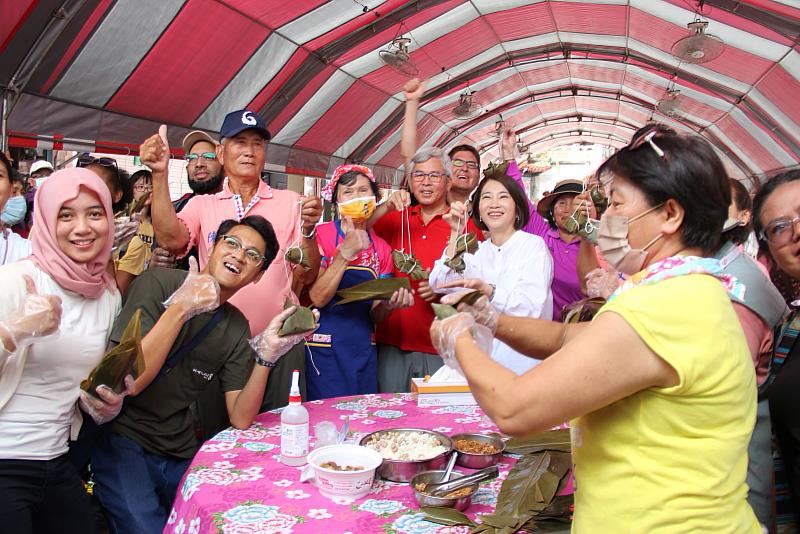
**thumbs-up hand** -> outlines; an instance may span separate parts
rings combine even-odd
[[[189,271],[181,287],[164,302],[165,307],[177,306],[185,321],[197,315],[216,309],[220,304],[220,286],[216,279],[208,274],[199,273],[197,260],[193,257],[189,258]]]
[[[61,301],[60,297],[53,295],[39,295],[32,277],[24,275],[26,287],[26,295],[18,310],[10,316],[0,321],[0,329],[4,329],[10,337],[15,347],[6,347],[15,351],[21,343],[32,338],[40,337],[55,333],[60,324],[62,314]]]
[[[356,229],[350,217],[345,217],[341,223],[342,230],[345,234],[345,239],[339,247],[339,250],[345,260],[352,261],[357,257],[360,252],[367,249],[370,245],[369,237],[365,229]]]
[[[167,129],[166,125],[161,125],[157,134],[150,136],[140,147],[140,158],[142,163],[150,168],[154,174],[167,173],[168,169],[170,151],[169,150],[169,143],[167,137]]]

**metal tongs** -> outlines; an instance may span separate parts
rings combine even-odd
[[[445,482],[437,483],[432,483],[426,484],[425,493],[435,497],[441,497],[452,492],[465,487],[488,480],[496,478],[499,473],[497,465],[488,467],[469,475]]]

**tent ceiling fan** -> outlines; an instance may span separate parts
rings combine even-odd
[[[467,91],[459,96],[459,104],[453,108],[453,113],[456,118],[464,120],[476,117],[481,113],[481,105],[473,99],[474,92]]]
[[[680,108],[680,102],[679,98],[680,92],[679,90],[669,90],[656,105],[656,109],[663,114],[672,117],[676,116]]]
[[[379,51],[379,57],[384,64],[405,75],[412,77],[417,75],[419,71],[417,67],[411,59],[408,51],[408,47],[411,42],[410,38],[401,37],[393,39],[387,48]]]
[[[673,45],[671,51],[672,55],[687,63],[696,64],[705,63],[713,60],[719,57],[724,51],[724,42],[719,38],[713,35],[705,33],[709,23],[698,18],[686,25],[693,34],[676,41]]]

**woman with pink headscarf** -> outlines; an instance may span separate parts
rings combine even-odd
[[[76,437],[81,419],[78,404],[98,422],[118,414],[123,395],[116,395],[102,386],[96,391],[99,400],[81,394],[79,384],[99,362],[104,354],[110,329],[121,305],[120,295],[107,268],[110,260],[114,229],[110,195],[103,181],[88,169],[72,168],[54,173],[36,192],[31,257],[0,267],[0,283],[3,297],[0,301],[0,495],[0,517],[7,532],[94,532],[94,526],[88,500],[73,464],[67,458],[69,438]]]

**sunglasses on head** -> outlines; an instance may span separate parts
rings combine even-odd
[[[117,162],[112,158],[104,157],[96,158],[88,154],[82,154],[77,161],[77,167],[85,168],[91,165],[96,164],[108,168],[113,168],[116,174],[117,179],[119,179],[119,170]]]

